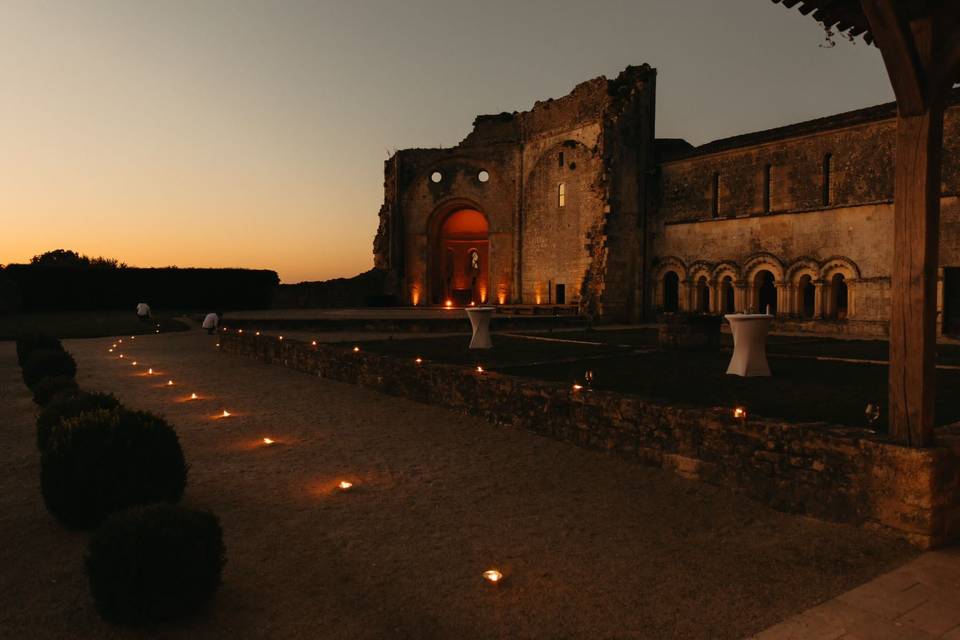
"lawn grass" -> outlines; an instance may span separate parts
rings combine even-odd
[[[84,338],[154,333],[159,328],[160,332],[181,331],[189,328],[186,324],[173,318],[180,312],[160,312],[147,322],[141,322],[132,311],[110,310],[38,313],[12,314],[0,315],[0,340],[9,340],[26,333],[40,333],[61,338]]]
[[[583,384],[586,370],[594,372],[593,388],[615,391],[669,403],[705,407],[745,405],[752,415],[795,421],[827,422],[849,426],[866,426],[865,407],[869,403],[882,405],[881,418],[873,427],[882,432],[886,429],[887,366],[818,360],[810,355],[881,360],[886,357],[886,342],[874,341],[848,341],[772,335],[767,349],[773,377],[742,378],[725,374],[731,351],[703,352],[655,351],[655,330],[625,331],[597,331],[536,334],[530,338],[494,334],[494,348],[488,351],[469,350],[466,336],[360,342],[361,349],[385,355],[474,367],[480,365],[489,370],[546,380]],[[960,371],[938,370],[937,424],[960,422],[960,396],[949,391],[960,388]],[[951,345],[940,359],[951,361],[958,356]],[[558,339],[600,342],[596,345],[554,341]]]

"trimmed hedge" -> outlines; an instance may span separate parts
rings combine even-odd
[[[62,350],[46,349],[35,349],[29,352],[22,367],[22,374],[25,384],[32,390],[37,383],[44,378],[57,377],[65,377],[74,378],[77,370],[76,362],[68,352]]]
[[[38,349],[64,351],[61,341],[57,338],[40,334],[29,334],[21,336],[16,339],[16,347],[18,363],[22,368],[29,354]]]
[[[196,612],[211,599],[219,585],[225,560],[225,550],[219,520],[212,513],[163,504],[157,504],[128,510],[109,517],[95,533],[90,541],[85,564],[91,590],[98,611],[107,621],[137,625],[158,623],[183,617]]]
[[[93,411],[100,409],[109,410],[119,407],[121,403],[111,394],[79,391],[73,394],[65,394],[55,397],[43,407],[37,418],[36,424],[37,430],[37,446],[41,452],[45,450],[53,428],[63,420],[75,417],[84,412]]]
[[[42,407],[48,404],[56,397],[62,395],[72,395],[78,393],[79,389],[77,384],[75,378],[67,376],[53,376],[40,379],[32,388],[34,402],[38,405]]]
[[[110,410],[87,411],[54,425],[41,456],[41,489],[48,510],[68,528],[86,528],[96,525],[111,513],[131,506],[156,502],[176,502],[182,497],[186,484],[188,468],[176,433],[166,421],[150,413],[118,407]]]

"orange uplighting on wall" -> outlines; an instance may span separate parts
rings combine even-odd
[[[418,306],[419,304],[421,294],[419,286],[414,285],[411,289],[411,301],[413,306]]]

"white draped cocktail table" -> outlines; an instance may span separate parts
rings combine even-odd
[[[766,341],[770,325],[773,319],[773,315],[761,314],[729,314],[724,316],[730,322],[734,345],[734,350],[726,373],[746,377],[771,375],[765,352]]]
[[[494,311],[494,307],[473,307],[466,310],[472,326],[473,335],[469,347],[471,349],[490,349],[492,345],[489,328],[491,318]]]

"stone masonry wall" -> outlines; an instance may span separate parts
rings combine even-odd
[[[795,424],[752,418],[742,423],[732,418],[729,409],[705,409],[659,404],[639,398],[605,391],[574,390],[572,386],[487,372],[479,373],[463,367],[410,361],[326,345],[315,346],[295,340],[225,330],[220,337],[221,351],[252,357],[321,377],[366,386],[388,394],[439,405],[484,418],[492,423],[520,428],[588,448],[611,452],[641,463],[668,468],[685,477],[732,488],[777,509],[832,521],[855,523],[894,532],[925,548],[960,538],[960,459],[949,448],[913,449],[892,445],[859,429],[833,427],[822,424]]]

